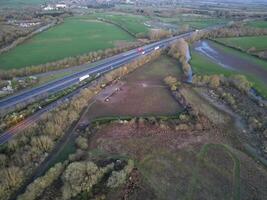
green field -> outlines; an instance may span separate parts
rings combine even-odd
[[[267,63],[266,61],[256,57],[248,54],[223,45],[211,41],[212,44],[218,49],[231,54],[235,56],[239,59],[245,60],[259,66],[260,67],[264,68],[262,69],[267,69]]]
[[[132,41],[135,39],[124,31],[113,25],[93,20],[83,17],[73,17],[67,19],[64,23],[39,34],[8,52],[0,55],[0,69],[6,69],[21,68],[27,66],[40,64],[62,59],[66,57],[78,55],[92,51],[94,51],[114,47],[114,42],[119,40]]]
[[[267,48],[267,36],[254,36],[252,37],[241,37],[225,38],[221,38],[215,39],[218,41],[230,46],[236,47],[245,50],[247,50],[253,47],[255,48],[255,51],[259,51],[266,50]]]
[[[259,28],[267,28],[267,21],[251,21],[253,22],[248,22],[247,25],[252,27]]]
[[[34,6],[43,4],[48,1],[42,0],[2,0],[0,1],[0,5],[1,9],[3,7],[19,7],[30,6]]]
[[[193,68],[193,72],[197,74],[203,75],[222,74],[226,76],[230,76],[231,74],[235,73],[235,71],[229,70],[226,69],[221,67],[217,64],[213,62],[206,57],[193,50],[191,53],[192,60],[191,58],[190,63]]]
[[[193,72],[196,74],[207,75],[217,74],[221,74],[227,76],[227,77],[231,75],[238,74],[238,72],[228,69],[224,68],[208,59],[208,58],[200,54],[193,50],[191,53],[192,58],[190,61],[190,63],[193,69]],[[249,74],[245,74],[249,81],[250,81],[253,83],[253,87],[259,92],[266,98],[267,98],[267,94],[266,85],[260,80],[256,77]]]
[[[227,23],[227,21],[222,19],[217,18],[213,18],[201,15],[186,15],[180,14],[182,15],[178,15],[175,17],[171,18],[159,17],[159,18],[162,22],[174,24],[179,25],[177,26],[189,25],[189,27],[194,28],[200,29],[204,28],[218,24],[222,24]]]
[[[120,25],[129,31],[134,34],[143,33],[147,33],[149,30],[149,28],[143,24],[150,18],[144,16],[134,15],[122,13],[114,12],[110,12],[108,13],[97,13],[90,15],[90,17],[95,18],[101,18],[112,21]]]

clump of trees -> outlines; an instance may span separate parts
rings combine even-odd
[[[267,35],[267,29],[253,28],[251,27],[238,24],[233,24],[233,25],[226,27],[215,29],[208,31],[200,31],[192,33],[190,37],[186,39],[189,43],[193,43],[199,40],[204,39],[213,39],[218,38],[233,37],[252,36],[256,36]]]
[[[152,29],[151,31],[150,29],[149,35],[149,39],[153,41],[159,40],[164,38],[172,36],[171,32],[163,29]]]
[[[88,142],[87,138],[80,136],[75,140],[77,141],[75,141],[78,148],[82,150],[86,150],[88,147]]]
[[[14,191],[14,188],[17,188],[22,184],[24,175],[22,169],[18,168],[20,167],[13,166],[11,166],[0,170],[2,177],[0,180],[1,187],[0,188],[0,199],[7,199],[8,196],[10,192]]]
[[[176,77],[171,76],[167,76],[164,80],[165,84],[167,84],[170,88],[172,91],[176,91],[181,84],[177,79]]]
[[[240,74],[234,75],[232,75],[228,77],[226,77],[222,75],[218,75],[214,74],[216,75],[194,75],[193,78],[193,83],[197,85],[204,86],[208,86],[215,89],[223,85],[228,86],[232,86],[240,91],[244,93],[248,93],[250,90],[252,86],[252,83],[248,81],[246,77],[243,75],[238,75]]]
[[[188,76],[190,71],[191,71],[191,67],[189,63],[188,64],[189,59],[188,57],[189,47],[187,42],[183,39],[179,39],[179,40],[171,45],[170,49],[168,53],[170,55],[176,59],[178,59],[182,66],[183,71],[186,76]]]
[[[193,78],[192,83],[197,85],[204,86],[208,86],[212,88],[217,88],[219,87],[221,83],[224,78],[223,76],[219,75],[194,75]]]
[[[83,89],[79,94],[72,99],[64,103],[54,110],[43,115],[41,120],[38,123],[34,124],[23,131],[1,148],[0,153],[1,172],[4,174],[4,178],[0,180],[0,200],[7,200],[13,192],[18,189],[21,184],[25,181],[26,176],[30,176],[33,170],[41,163],[44,158],[53,148],[57,142],[79,117],[81,111],[96,94],[102,89],[101,85],[105,84],[126,74],[132,71],[150,61],[160,56],[161,52],[157,51],[150,55],[142,58],[115,70],[110,72],[96,80],[92,82],[90,88]],[[76,143],[82,148],[86,148],[84,139],[80,138]]]
[[[63,174],[62,178],[63,184],[62,190],[63,198],[64,199],[70,199],[73,197],[75,197],[82,192],[89,193],[91,192],[93,186],[97,184],[104,175],[112,170],[114,166],[114,163],[110,164],[103,168],[99,168],[97,165],[92,162],[88,161],[89,162],[83,161],[85,162],[74,162],[69,165]]]
[[[248,93],[251,88],[253,84],[247,80],[247,78],[243,75],[233,75],[231,76],[230,76],[228,80],[229,82],[229,83],[242,92],[247,93]]]
[[[54,181],[59,178],[59,177],[62,173],[64,169],[64,165],[60,163],[59,163],[54,166],[55,167],[50,168],[48,172],[45,175],[34,180],[34,182],[27,186],[27,188],[25,192],[16,199],[21,200],[34,200],[39,197],[41,196],[45,189],[53,183],[53,181]]]
[[[131,49],[140,46],[141,43],[131,43],[128,45],[124,45],[123,47],[111,48],[105,50],[101,50],[93,52],[78,56],[65,58],[61,60],[35,66],[31,66],[19,69],[5,70],[0,70],[0,79],[11,79],[14,77],[30,76],[31,75],[56,70],[67,68],[74,66],[83,64],[87,63],[91,63],[100,60],[117,54]]]

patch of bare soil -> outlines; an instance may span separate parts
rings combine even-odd
[[[168,151],[173,152],[177,151],[179,149],[196,146],[200,143],[205,143],[211,140],[210,139],[209,134],[215,134],[216,130],[203,127],[201,130],[195,130],[189,127],[185,127],[185,130],[176,131],[175,129],[168,126],[162,125],[155,125],[147,123],[141,121],[137,123],[115,123],[105,127],[93,136],[92,137],[92,143],[90,143],[90,148],[96,148],[101,147],[101,149],[110,153],[114,154],[114,153],[127,155],[131,155],[135,159],[143,159],[146,155],[150,153],[153,148],[160,149],[168,149]]]
[[[138,69],[124,78],[120,81],[106,88],[99,94],[94,103],[89,110],[85,120],[91,121],[90,120],[98,117],[117,116],[131,116],[154,115],[163,115],[174,114],[181,111],[181,107],[173,97],[171,93],[162,80],[168,75],[173,74],[179,75],[180,70],[176,61],[164,56],[163,57]]]

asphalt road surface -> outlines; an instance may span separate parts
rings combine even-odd
[[[49,95],[56,93],[79,82],[80,77],[87,75],[92,75],[101,74],[110,71],[128,63],[144,55],[136,49],[130,51],[122,53],[116,56],[110,57],[107,61],[100,64],[96,66],[92,67],[88,64],[88,69],[73,74],[57,80],[52,82],[47,83],[35,88],[27,90],[23,92],[13,96],[4,99],[0,101],[0,113],[2,113],[6,110],[12,109],[16,105],[23,103],[23,104],[30,103],[37,100],[38,96]],[[192,33],[187,33],[182,35],[170,38],[154,43],[142,47],[145,52],[145,55],[151,53],[155,47],[159,46],[159,48],[163,48],[168,45],[172,41],[179,38],[185,37],[190,35]]]
[[[194,32],[190,32],[181,35],[162,40],[142,47],[143,51],[138,51],[138,49],[131,50],[106,59],[100,64],[93,67],[88,64],[88,69],[73,74],[57,80],[52,82],[50,82],[35,88],[27,90],[18,94],[7,98],[0,101],[0,113],[9,110],[15,109],[16,105],[20,104],[24,104],[31,103],[48,95],[54,94],[79,82],[81,77],[88,75],[93,76],[91,75],[102,74],[120,67],[136,59],[154,52],[156,47],[162,49],[170,45],[174,41],[181,38],[185,38],[191,35]],[[56,101],[48,106],[42,109],[5,132],[0,136],[0,145],[7,142],[15,135],[19,132],[38,120],[42,114],[53,109],[59,105],[65,99],[69,98],[69,96],[65,96],[65,97],[61,99]],[[77,93],[77,91],[71,94]]]

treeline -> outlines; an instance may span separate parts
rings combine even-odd
[[[241,51],[245,53],[247,53],[253,56],[255,56],[262,59],[267,59],[267,55],[265,55],[265,51],[257,51],[257,49],[253,46],[252,45],[249,49],[243,48],[239,46],[237,46],[233,44],[229,44],[225,42],[220,41],[215,39],[210,39],[213,41],[217,43],[231,48],[236,50]]]
[[[185,75],[188,77],[190,73],[191,69],[191,67],[189,63],[188,64],[189,58],[188,58],[190,55],[189,50],[189,46],[187,42],[183,39],[180,39],[171,45],[171,46],[168,52],[168,54],[172,56],[173,58],[177,59],[181,63],[184,74]]]
[[[252,85],[252,83],[248,81],[246,77],[243,75],[232,75],[228,77],[226,77],[223,75],[194,75],[193,78],[193,84],[200,86],[208,86],[215,89],[220,87],[221,86],[229,86],[233,87],[237,89],[241,92],[247,94],[250,92]]]
[[[222,38],[233,37],[252,36],[258,36],[267,35],[267,29],[254,28],[246,26],[240,25],[231,25],[233,26],[221,28],[208,31],[200,31],[192,33],[190,37],[186,39],[189,43],[192,43],[199,40],[204,39],[211,39]]]
[[[250,36],[254,36],[267,35],[267,29],[256,28],[242,25],[233,25],[233,26],[217,29],[210,31],[208,35],[210,38],[227,37],[235,37]]]
[[[141,35],[141,34],[139,35],[132,32],[124,26],[121,24],[117,22],[114,22],[114,21],[102,18],[98,18],[98,20],[108,23],[112,24],[120,28],[121,29],[134,37],[139,37],[140,39],[140,35],[142,38],[142,36],[144,37],[147,35],[145,34]]]
[[[105,50],[101,50],[93,52],[78,56],[65,58],[61,60],[49,63],[43,64],[40,65],[27,67],[19,69],[4,70],[0,70],[0,79],[11,79],[14,77],[20,77],[32,75],[40,73],[48,72],[49,71],[62,69],[87,63],[91,63],[100,60],[117,54],[131,49],[140,46],[140,43],[132,43],[127,46],[126,45],[122,47],[114,48],[110,48]]]
[[[21,186],[27,177],[31,176],[33,171],[45,158],[59,140],[70,127],[79,117],[81,111],[87,106],[89,101],[99,92],[101,91],[101,85],[105,84],[130,72],[150,61],[160,56],[161,52],[156,52],[148,56],[142,58],[106,74],[97,80],[93,81],[91,87],[83,90],[73,99],[63,104],[53,111],[43,115],[40,121],[23,131],[11,140],[0,149],[0,171],[2,175],[2,179],[0,179],[0,199],[5,200],[9,198],[11,194]]]
[[[150,30],[148,35],[149,39],[153,41],[160,40],[165,38],[173,36],[171,35],[173,34],[169,31],[162,29],[154,29]]]
[[[147,33],[134,33],[129,30],[124,26],[123,25],[113,21],[101,18],[97,18],[100,20],[105,22],[110,23],[116,26],[117,26],[125,31],[131,35],[137,38],[147,38],[153,41],[159,40],[164,38],[172,36],[172,33],[170,31],[162,29],[152,29]]]

